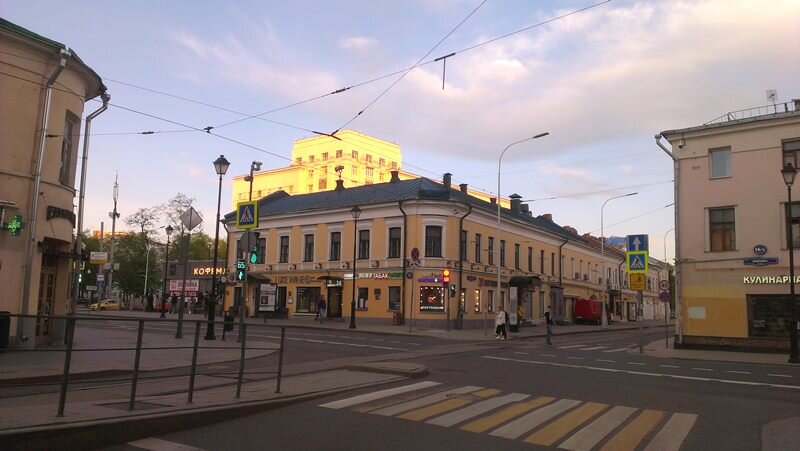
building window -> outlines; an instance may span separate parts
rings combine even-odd
[[[533,249],[532,247],[528,247],[528,257],[527,262],[528,272],[533,272]]]
[[[482,311],[481,300],[481,291],[478,289],[474,289],[473,291],[473,295],[474,313],[478,313]]]
[[[259,238],[258,243],[258,253],[257,264],[261,264],[265,263],[266,247],[266,238]]]
[[[791,207],[791,213],[787,207],[786,212],[786,217],[787,225],[791,231],[792,241],[792,248],[800,248],[800,203],[796,202],[792,202]],[[788,249],[788,239],[786,245]],[[789,223],[790,219],[791,217],[791,223]],[[787,204],[783,204],[786,206]]]
[[[64,125],[64,131],[62,139],[61,160],[61,165],[59,175],[59,180],[61,184],[67,185],[71,185],[73,171],[72,168],[72,160],[73,150],[78,140],[76,135],[79,119],[71,113],[67,112]]]
[[[288,263],[289,257],[289,236],[280,236],[279,257],[279,263]]]
[[[313,184],[309,184],[308,187],[307,193],[308,191],[308,193],[312,193],[313,191]]]
[[[515,265],[515,269],[520,269],[520,245],[515,243]]]
[[[475,254],[474,259],[476,263],[481,263],[481,241],[482,235],[477,233],[475,235],[475,242],[474,240],[475,245],[474,254]]]
[[[540,250],[540,273],[543,274],[545,273],[544,269],[545,261],[545,252],[544,250]]]
[[[358,233],[359,237],[358,250],[358,259],[369,259],[370,239],[370,230],[360,230]]]
[[[555,274],[555,253],[551,253],[551,263],[550,274],[554,276]]]
[[[401,254],[401,227],[393,227],[389,229],[389,239],[388,258],[400,258]]]
[[[328,152],[323,152],[322,155],[322,160],[328,160],[328,156],[329,156]]]
[[[731,151],[729,147],[728,148],[714,149],[709,150],[710,167],[710,172],[711,178],[730,177],[731,175]]]
[[[460,258],[462,261],[467,259],[467,245],[468,233],[466,230],[462,230],[460,236],[461,234],[460,241]]]
[[[359,287],[357,303],[356,308],[359,310],[367,310],[367,305],[369,289],[365,287]]]
[[[367,163],[371,163],[372,161],[372,155],[368,154],[366,156],[366,161]]]
[[[401,311],[401,286],[388,286],[388,310],[393,311]]]
[[[320,287],[305,287],[297,286],[296,291],[297,296],[296,303],[296,311],[306,313],[311,312],[315,312],[317,308],[317,301],[320,295]]]
[[[324,179],[319,179],[318,184],[319,190],[326,190],[327,188],[327,179],[323,178]]]
[[[378,179],[379,177],[379,181],[384,181],[384,174],[383,172],[379,172]]]
[[[302,164],[302,157],[296,157],[296,159],[295,159],[297,164]]]
[[[368,177],[373,177],[373,168],[371,167],[366,167],[365,170],[365,176]]]
[[[338,149],[337,151],[336,149],[335,156],[337,158],[342,158],[343,154],[343,153],[342,149]]]
[[[419,310],[423,312],[428,312],[432,311],[437,312],[444,312],[444,288],[441,286],[422,286],[419,290],[420,295],[419,300]]]
[[[392,161],[391,164],[391,168],[393,169],[397,169],[397,162]]]
[[[442,257],[442,226],[426,226],[425,253],[425,257]]]
[[[332,261],[336,261],[340,260],[341,256],[341,232],[331,232],[330,237],[330,254],[329,259]]]
[[[312,163],[315,161],[315,156],[313,155],[311,155],[307,158],[309,158],[309,162]]]
[[[506,241],[504,240],[500,240],[500,263],[501,267],[505,267],[506,265],[506,256],[505,249]]]
[[[351,175],[358,175],[358,166],[353,165],[351,169]]]
[[[379,165],[380,167],[384,167],[385,165],[385,160],[384,158],[380,158],[379,161]]]
[[[800,140],[796,139],[795,140],[787,141],[782,143],[783,151],[783,157],[784,165],[788,163],[792,164],[793,168],[799,168],[798,164],[800,164]]]
[[[734,208],[730,207],[718,208],[709,209],[710,251],[729,251],[735,249],[735,221]]]
[[[352,150],[351,153],[351,158],[356,159],[358,159],[358,151],[354,150]]]
[[[487,304],[487,309],[490,313],[494,311],[494,291],[492,290],[488,290]]]
[[[494,265],[494,237],[489,236],[491,237],[488,237],[488,264],[490,265]]]
[[[306,234],[304,237],[304,257],[303,261],[308,262],[312,262],[314,259],[314,234]]]

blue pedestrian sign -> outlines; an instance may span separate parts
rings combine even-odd
[[[639,251],[648,251],[648,235],[644,234],[639,235],[628,235],[626,238],[626,247],[628,252]]]
[[[646,274],[648,270],[648,251],[635,251],[631,252],[626,252],[626,265],[628,273],[633,274]]]
[[[258,201],[245,201],[237,203],[237,227],[241,229],[246,229],[258,227]]]

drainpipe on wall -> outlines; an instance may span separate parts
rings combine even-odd
[[[28,314],[32,276],[33,256],[33,251],[36,240],[37,219],[41,180],[41,174],[45,149],[45,145],[52,95],[52,88],[56,80],[64,69],[72,53],[66,49],[61,49],[59,65],[47,81],[45,88],[45,95],[39,135],[39,148],[33,176],[33,186],[31,192],[31,207],[28,220],[29,224],[26,248],[22,300],[20,314]],[[17,345],[29,348],[33,348],[34,342],[29,340],[27,330],[33,330],[34,318],[23,318],[18,321],[17,330]]]
[[[463,329],[463,316],[465,312],[460,309],[461,304],[460,300],[463,287],[463,262],[464,264],[463,256],[465,251],[464,246],[467,244],[461,240],[461,236],[464,230],[463,226],[464,220],[472,211],[472,206],[468,204],[465,204],[468,209],[465,215],[459,218],[460,224],[459,228],[460,232],[458,237],[459,243],[459,270],[457,298],[457,329]],[[448,332],[449,330],[449,319],[448,321]],[[466,298],[465,300],[465,310],[466,308]]]
[[[559,275],[559,286],[562,286],[563,276],[562,254],[562,250],[563,246],[569,242],[569,241],[568,237],[561,245],[559,245],[558,259]]]
[[[401,316],[400,314],[401,324],[405,319],[405,315],[406,311],[405,307],[406,301],[406,282],[407,260],[407,215],[403,208],[404,199],[399,200],[399,208],[403,216],[403,243],[402,266],[402,272],[403,274],[401,288]]]
[[[675,245],[675,273],[676,333],[678,337],[678,344],[683,344],[682,303],[681,267],[680,252],[680,238],[679,215],[679,160],[674,154],[661,143],[662,134],[655,135],[656,144],[673,160],[674,172],[674,213]]]
[[[76,235],[74,250],[76,269],[74,272],[74,286],[73,295],[69,307],[68,315],[74,315],[77,307],[77,301],[80,295],[79,276],[81,271],[80,264],[80,258],[82,247],[82,233],[84,205],[87,165],[91,125],[92,120],[107,109],[110,97],[105,91],[101,95],[103,105],[99,108],[87,116],[85,123],[80,185]]]

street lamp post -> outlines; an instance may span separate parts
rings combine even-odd
[[[150,251],[152,246],[147,237],[145,237],[146,241],[146,265],[144,279],[143,299],[143,303],[146,302],[147,296],[147,288],[149,268],[149,257]]]
[[[213,254],[213,265],[211,291],[211,295],[206,299],[207,303],[207,318],[208,318],[206,334],[204,340],[216,340],[214,330],[215,308],[217,301],[217,272],[218,252],[219,236],[220,214],[222,179],[231,163],[222,155],[213,162],[215,170],[219,177],[218,199],[214,245]]]
[[[789,363],[800,363],[800,357],[798,354],[798,339],[797,328],[798,316],[795,298],[794,250],[792,223],[793,219],[791,193],[791,189],[796,176],[796,170],[791,163],[787,163],[781,171],[784,181],[787,187],[788,200],[787,205],[787,241],[789,256],[790,286],[790,297],[789,297],[791,317],[790,326],[790,350]]]
[[[549,132],[544,132],[509,144],[501,153],[498,160],[497,187],[497,200],[496,204],[497,208],[497,213],[496,236],[498,247],[500,244],[501,214],[501,204],[500,200],[501,186],[501,165],[502,159],[506,151],[511,147],[517,144],[549,135]],[[497,279],[497,302],[499,307],[501,287],[501,262],[499,256],[496,261]],[[484,326],[484,333],[487,334],[487,328]],[[488,315],[488,304],[486,310]],[[494,254],[494,249],[492,251]],[[486,323],[486,318],[484,322]]]
[[[357,273],[356,269],[357,257],[358,231],[357,227],[358,219],[361,213],[361,209],[356,205],[351,209],[351,213],[354,220],[354,232],[353,257],[352,280],[353,282],[351,304],[351,311],[349,329],[356,329],[355,319],[356,293],[356,281]]]
[[[608,298],[608,280],[606,268],[606,264],[604,254],[604,245],[605,241],[604,230],[604,218],[603,214],[605,205],[610,201],[616,199],[635,195],[639,193],[634,192],[609,198],[601,205],[601,238],[600,236],[601,246],[602,274],[605,279],[605,285],[603,289],[604,296],[603,297],[601,311],[601,320],[602,328],[608,328],[608,321],[606,307],[606,302]]]
[[[167,268],[169,257],[169,248],[170,236],[173,231],[173,227],[169,224],[165,229],[167,237],[166,252],[165,258],[164,273],[164,281],[162,287],[162,296],[161,311],[160,318],[165,318],[165,304],[167,301],[166,295],[167,281]]]

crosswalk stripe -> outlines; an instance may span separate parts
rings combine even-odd
[[[606,353],[610,353],[621,352],[629,350],[631,348],[626,347],[624,348],[619,348],[602,351],[602,352]]]
[[[442,383],[429,381],[422,382],[405,386],[388,389],[353,397],[320,405],[322,407],[333,409],[339,409],[395,395],[440,385]]]
[[[453,398],[425,407],[407,412],[398,416],[400,418],[415,421],[421,421],[462,407],[473,403],[474,399],[467,396],[457,398]],[[484,398],[493,396],[501,392],[495,389],[485,389],[469,395]]]
[[[551,445],[576,428],[607,408],[608,404],[595,403],[589,402],[571,411],[528,437],[524,441],[528,443],[549,446]]]
[[[127,443],[127,445],[133,446],[133,447],[150,451],[203,451],[203,449],[164,440],[155,437],[151,437]]]
[[[563,399],[554,403],[538,409],[523,416],[491,432],[490,435],[514,439],[548,421],[552,418],[581,403],[580,401],[567,399]]]
[[[512,402],[519,402],[529,397],[529,395],[520,393],[511,393],[506,395],[485,400],[464,408],[430,420],[426,423],[447,427],[457,424],[494,409]]]
[[[465,386],[434,394],[418,399],[401,403],[399,404],[376,410],[370,413],[374,414],[386,416],[391,416],[440,402],[447,399],[452,395],[463,394],[469,393],[483,389],[483,387],[473,386]]]
[[[596,347],[583,348],[582,351],[590,351],[604,349],[608,347],[606,346],[594,346]]]
[[[481,433],[493,428],[517,416],[551,402],[556,398],[546,396],[542,396],[532,400],[512,405],[492,415],[469,423],[461,427],[462,430]]]
[[[625,427],[608,441],[600,451],[631,451],[635,450],[639,443],[647,433],[649,433],[662,418],[665,412],[654,410],[646,409]]]
[[[683,413],[674,413],[667,423],[648,445],[644,451],[677,451],[694,425],[698,415]]]
[[[607,435],[626,420],[631,415],[637,410],[636,408],[621,406],[616,406],[594,421],[574,434],[568,439],[560,445],[560,448],[575,451],[589,451]]]

